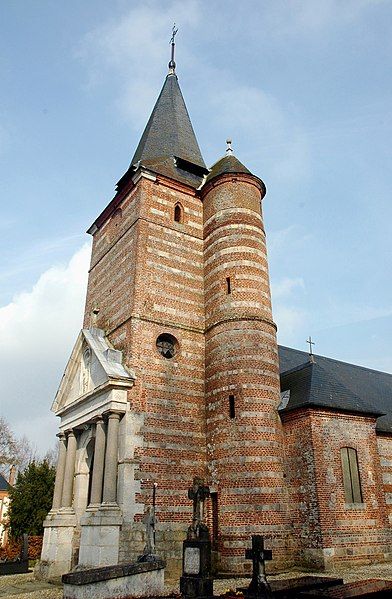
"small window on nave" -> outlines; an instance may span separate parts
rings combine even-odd
[[[341,450],[341,456],[343,479],[343,483],[346,503],[362,503],[363,501],[361,487],[357,452],[355,449],[348,447],[343,447]]]

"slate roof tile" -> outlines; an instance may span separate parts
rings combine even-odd
[[[1,473],[0,475],[0,491],[8,491],[10,486],[9,485],[9,484],[5,478]]]
[[[230,173],[241,173],[252,174],[233,154],[228,154],[219,159],[211,168],[209,173],[205,181],[207,183],[218,176],[223,174]]]
[[[119,181],[116,189],[120,191],[133,175],[135,171],[135,165],[139,164],[147,167],[154,172],[165,175],[197,188],[201,184],[203,177],[208,171],[203,159],[179,85],[177,76],[171,72],[166,78],[162,89],[138,145],[128,170]],[[200,175],[196,174],[191,170],[176,168],[176,157],[195,166]]]
[[[290,388],[290,399],[285,410],[289,410],[308,405],[328,407],[337,410],[357,412],[377,415],[377,431],[392,433],[392,375],[317,355],[314,356],[314,364],[310,363],[308,353],[279,345],[280,370],[282,391]]]

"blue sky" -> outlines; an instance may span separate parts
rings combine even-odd
[[[226,137],[232,137],[236,156],[266,183],[268,192],[264,202],[275,318],[281,343],[304,350],[309,333],[316,340],[315,352],[392,373],[391,191],[392,83],[392,2],[388,0],[217,1],[189,0],[159,2],[84,0],[59,4],[51,1],[3,0],[0,5],[0,201],[0,325],[1,411],[19,435],[26,434],[41,451],[52,445],[57,421],[48,411],[81,322],[89,255],[89,238],[84,232],[113,196],[115,183],[126,170],[166,75],[172,22],[178,23],[176,56],[178,77],[206,163],[211,164],[224,153]]]

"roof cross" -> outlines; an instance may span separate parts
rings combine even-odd
[[[309,337],[306,341],[309,345],[309,354],[311,361],[314,361],[312,347],[312,345],[316,345],[315,344],[312,340],[310,335]]]
[[[169,73],[174,75],[176,64],[174,60],[175,41],[175,37],[178,31],[178,28],[176,28],[176,24],[174,22],[172,30],[172,35],[169,43],[171,43],[171,59],[168,66],[169,66]]]

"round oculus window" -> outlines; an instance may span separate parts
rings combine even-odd
[[[178,343],[175,337],[169,334],[164,333],[164,334],[159,335],[156,341],[156,346],[159,352],[164,358],[169,359],[173,358],[177,351],[178,347]]]

